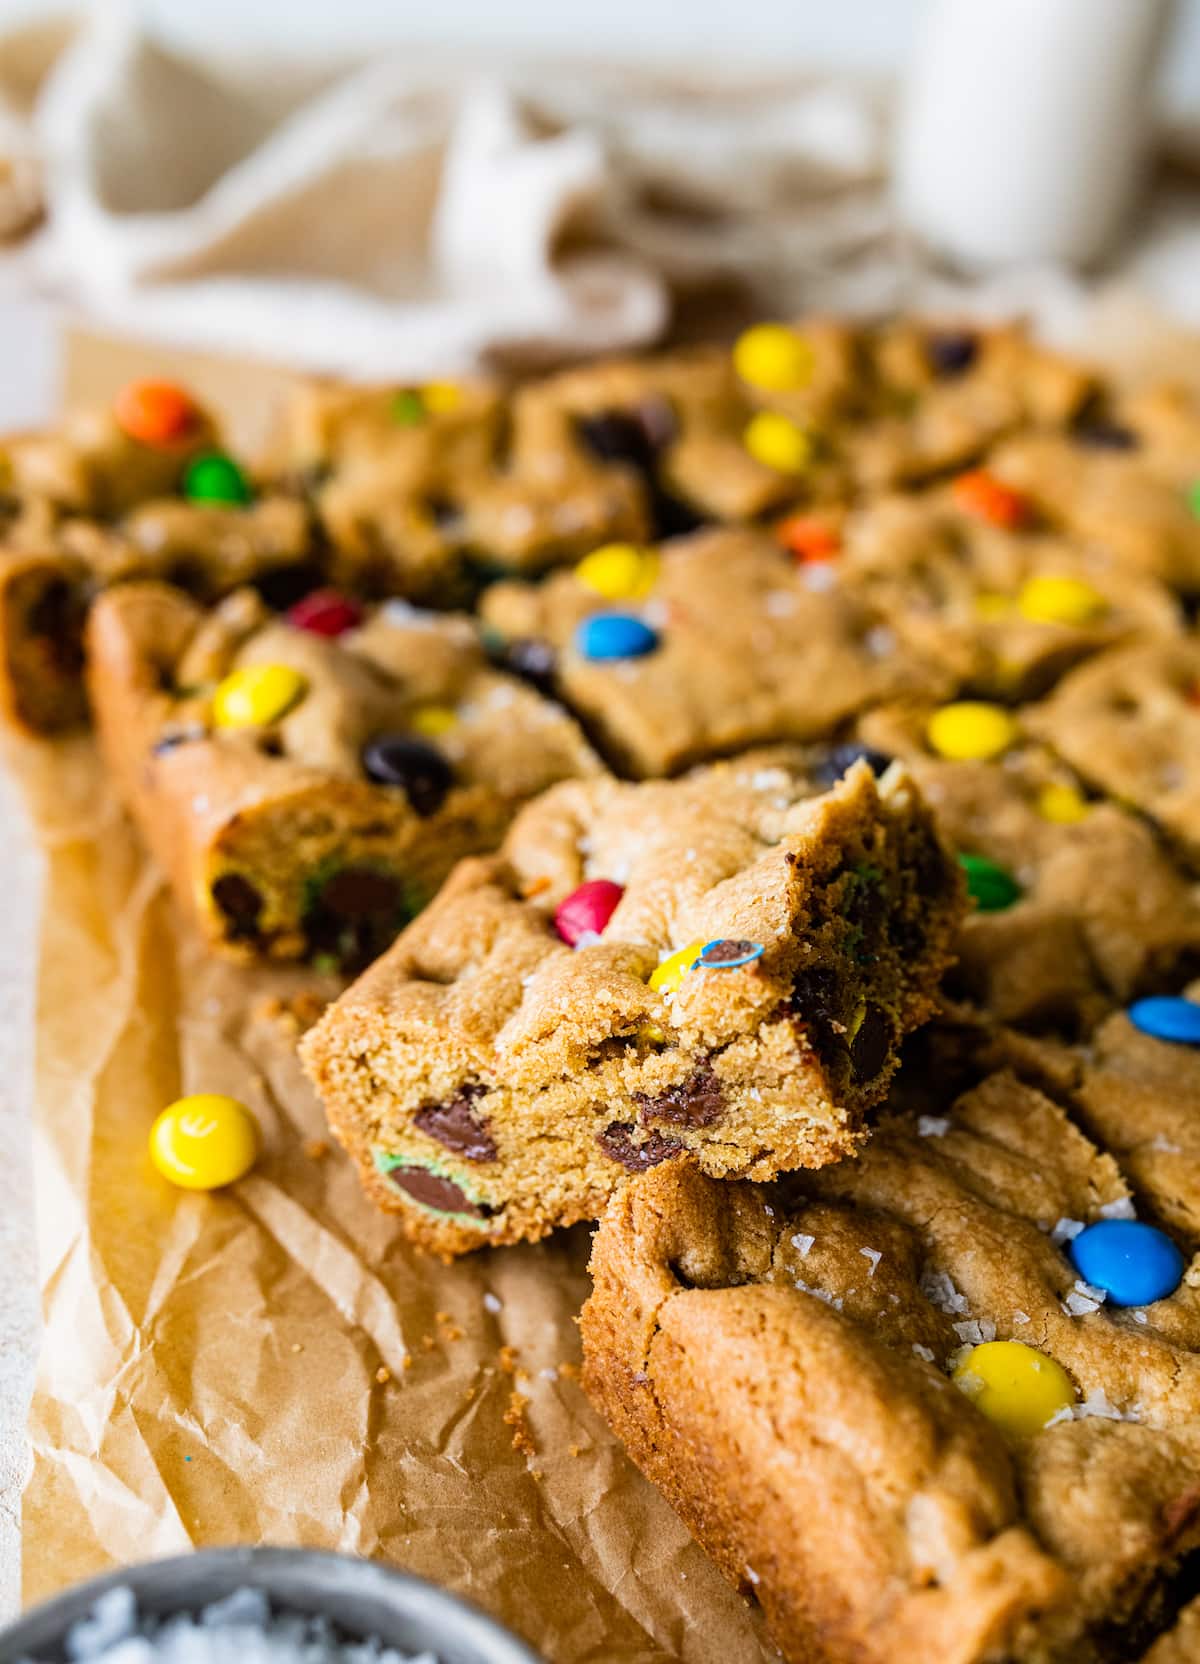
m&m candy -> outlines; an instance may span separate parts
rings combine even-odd
[[[1021,898],[1021,887],[1005,869],[985,856],[974,854],[960,854],[958,860],[966,878],[968,894],[981,912],[1004,911]]]
[[[294,627],[322,637],[335,638],[358,626],[362,621],[362,609],[356,601],[331,587],[312,591],[288,609],[287,620]]]
[[[1200,1003],[1180,996],[1149,996],[1136,1001],[1129,1007],[1128,1016],[1133,1025],[1146,1034],[1163,1041],[1200,1046]]]
[[[859,761],[865,761],[877,778],[884,773],[893,760],[889,755],[877,749],[860,743],[848,742],[832,745],[813,767],[813,777],[818,783],[833,786]]]
[[[839,534],[829,523],[813,515],[796,514],[785,517],[775,526],[775,535],[780,544],[802,564],[818,564],[832,560],[839,552],[841,546]]]
[[[744,431],[743,442],[750,455],[764,466],[780,473],[791,475],[803,475],[812,460],[813,448],[811,439],[802,427],[781,413],[761,410],[751,418]]]
[[[235,728],[267,725],[280,719],[304,694],[307,684],[302,674],[287,664],[253,664],[234,670],[219,683],[213,695],[212,706],[213,721],[218,727]]]
[[[237,505],[247,505],[252,499],[253,491],[243,471],[233,458],[220,453],[210,453],[193,459],[186,468],[183,479],[183,494],[189,501]]]
[[[119,392],[113,404],[113,415],[118,425],[127,436],[142,444],[157,448],[170,447],[186,439],[193,428],[197,417],[196,407],[188,394],[173,383],[142,379],[129,384]]]
[[[649,596],[658,578],[659,562],[656,553],[625,543],[613,543],[592,551],[575,567],[575,577],[588,589],[608,600],[639,600]]]
[[[420,390],[420,396],[426,410],[435,414],[446,414],[457,408],[462,401],[461,389],[454,383],[442,381],[425,383]]]
[[[448,733],[459,725],[459,713],[449,705],[430,702],[416,707],[409,714],[409,724],[413,731],[428,738],[436,738]]]
[[[411,389],[397,391],[392,397],[389,406],[392,420],[399,426],[415,426],[424,422],[427,415],[426,407],[420,393]]]
[[[685,976],[695,967],[700,954],[707,944],[702,940],[697,940],[676,951],[661,961],[649,979],[648,986],[653,991],[665,994],[672,994],[678,991]]]
[[[1022,586],[1017,599],[1018,611],[1028,620],[1042,623],[1078,626],[1094,620],[1106,611],[1105,598],[1088,583],[1071,577],[1046,575],[1031,578]]]
[[[555,927],[563,941],[572,947],[585,935],[602,933],[625,892],[622,886],[610,880],[599,879],[585,882],[574,890],[559,903],[554,914]]]
[[[170,1182],[185,1189],[207,1190],[225,1186],[242,1177],[253,1166],[258,1150],[257,1126],[247,1107],[237,1100],[223,1095],[202,1093],[183,1097],[162,1110],[152,1126],[149,1143],[150,1156],[157,1171]]]
[[[946,759],[959,761],[992,759],[1008,749],[1017,739],[1017,728],[1013,717],[1000,706],[980,701],[962,701],[943,706],[933,713],[927,724],[927,736],[933,751]]]
[[[1170,1295],[1179,1287],[1185,1268],[1184,1256],[1174,1242],[1159,1229],[1135,1219],[1103,1219],[1079,1232],[1069,1243],[1069,1257],[1086,1283],[1105,1291],[1111,1304],[1122,1307],[1149,1305]]]
[[[1189,486],[1186,496],[1189,508],[1194,517],[1200,520],[1200,478]]]
[[[765,950],[763,944],[746,939],[715,939],[705,944],[698,958],[697,968],[712,969],[732,969],[741,967],[760,958]]]
[[[1038,813],[1049,822],[1063,825],[1074,824],[1085,818],[1089,812],[1089,805],[1081,792],[1074,786],[1063,783],[1051,783],[1042,788],[1037,799]]]
[[[576,649],[586,660],[601,662],[641,657],[655,650],[658,644],[657,633],[639,617],[619,613],[597,613],[586,619],[579,625],[575,638]]]
[[[763,324],[748,329],[738,338],[733,351],[734,366],[740,378],[753,387],[770,392],[785,392],[801,389],[811,380],[815,357],[810,343],[799,333],[783,325]]]
[[[955,1368],[953,1379],[985,1416],[1012,1437],[1029,1437],[1043,1428],[1057,1414],[1075,1403],[1076,1393],[1069,1376],[1054,1359],[1019,1341],[990,1341],[974,1346]]]
[[[454,784],[454,772],[449,762],[436,748],[422,740],[403,733],[389,733],[372,738],[363,748],[361,760],[367,777],[376,784],[403,789],[417,815],[425,817],[437,812]]]
[[[974,470],[958,476],[953,485],[954,499],[964,512],[1002,529],[1018,529],[1031,518],[1029,502],[1018,492],[1008,487],[995,476],[984,470]]]

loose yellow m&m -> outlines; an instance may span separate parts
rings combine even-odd
[[[975,1346],[957,1365],[952,1378],[983,1414],[1012,1437],[1029,1437],[1043,1428],[1058,1412],[1073,1405],[1077,1396],[1069,1376],[1054,1359],[1019,1341],[991,1341]]]
[[[810,342],[794,330],[778,324],[763,324],[748,329],[738,338],[733,351],[734,368],[742,380],[758,389],[775,392],[793,391],[804,387],[812,379],[814,356]]]
[[[258,1155],[258,1128],[248,1109],[237,1100],[223,1095],[202,1093],[185,1096],[165,1108],[155,1120],[149,1140],[150,1155],[156,1169],[168,1181],[185,1189],[208,1190],[230,1184],[248,1172]]]
[[[300,699],[306,688],[305,678],[291,666],[282,664],[247,665],[230,673],[217,687],[213,695],[212,714],[216,726],[230,728],[266,725],[278,719]]]
[[[930,745],[937,754],[950,760],[986,760],[996,757],[1011,746],[1017,738],[1017,728],[1013,717],[1001,706],[979,701],[962,701],[943,706],[933,713],[927,724],[927,735]]]
[[[659,560],[655,553],[627,543],[612,543],[596,549],[581,560],[575,568],[575,577],[586,587],[607,600],[642,600],[651,593],[658,578]]]
[[[1017,599],[1018,610],[1025,618],[1035,622],[1068,625],[1082,625],[1101,615],[1106,609],[1105,598],[1088,583],[1071,577],[1045,575],[1031,578],[1022,586]]]
[[[811,438],[796,422],[778,412],[760,411],[751,418],[744,431],[743,441],[748,452],[761,464],[778,472],[795,475],[803,474],[811,463],[813,448]]]
[[[1072,785],[1061,783],[1051,783],[1042,788],[1037,800],[1037,808],[1043,818],[1055,824],[1074,824],[1085,818],[1089,812],[1089,805],[1079,790]]]
[[[665,994],[673,994],[679,989],[684,977],[695,965],[705,946],[705,940],[699,939],[678,950],[660,963],[650,977],[648,985],[651,990]]]

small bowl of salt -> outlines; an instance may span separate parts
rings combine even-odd
[[[308,1550],[249,1548],[205,1551],[135,1567],[78,1586],[40,1606],[0,1634],[0,1664],[540,1664],[536,1654],[481,1612],[429,1582],[369,1561]]]

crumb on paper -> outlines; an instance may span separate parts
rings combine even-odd
[[[584,1445],[574,1442],[568,1446],[568,1450],[571,1457],[577,1458],[584,1453]]]
[[[499,1313],[503,1308],[503,1303],[496,1295],[489,1290],[484,1293],[482,1297],[482,1303],[485,1309],[490,1313],[494,1315]]]
[[[326,1008],[328,1001],[311,991],[304,991],[287,998],[274,995],[266,997],[257,1002],[252,1011],[255,1022],[272,1023],[289,1036],[297,1037],[316,1023]]]
[[[509,1395],[509,1406],[502,1418],[505,1425],[513,1429],[512,1448],[529,1457],[536,1455],[536,1448],[525,1414],[530,1399],[515,1389]]]
[[[330,1147],[328,1141],[322,1138],[313,1137],[304,1140],[302,1150],[305,1157],[311,1161],[317,1162],[323,1160],[329,1153]]]
[[[443,1338],[448,1341],[455,1341],[463,1338],[464,1332],[447,1311],[437,1311],[435,1315],[435,1321],[442,1334]]]
[[[564,1379],[578,1381],[580,1377],[580,1371],[578,1365],[569,1361],[559,1362],[557,1368],[559,1376]]]
[[[303,1350],[303,1344],[298,1342],[292,1342],[290,1349],[293,1354],[300,1354]]]
[[[551,888],[551,879],[545,875],[530,880],[522,887],[522,895],[524,899],[531,899]]]
[[[420,1344],[421,1348],[424,1352],[429,1353],[435,1350],[437,1344],[435,1336],[427,1332],[420,1337]]]
[[[502,1373],[514,1375],[518,1367],[517,1360],[519,1356],[519,1350],[515,1346],[505,1345],[500,1348],[498,1355],[498,1366]]]
[[[375,1379],[378,1384],[384,1385],[392,1380],[392,1371],[386,1366],[380,1366],[375,1373]]]

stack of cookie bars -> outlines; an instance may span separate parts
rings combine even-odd
[[[422,1246],[449,1256],[602,1216],[583,1321],[586,1387],[607,1420],[729,1577],[757,1601],[790,1664],[1178,1663],[1200,1648],[1200,1126],[1200,833],[1200,399],[1168,387],[1126,390],[1006,329],[808,321],[758,326],[726,346],[580,368],[510,390],[480,380],[363,390],[315,386],[294,399],[270,459],[252,469],[227,454],[213,420],[176,386],[143,382],[55,433],[16,437],[0,451],[0,702],[11,725],[49,737],[93,719],[111,775],[195,930],[237,960],[300,959],[356,978],[301,1041],[302,1059],[369,1191]]]

